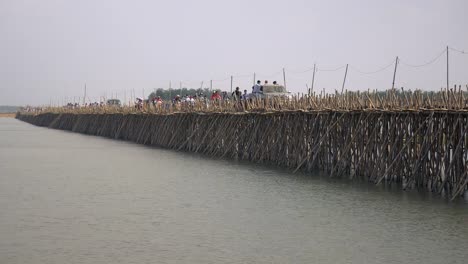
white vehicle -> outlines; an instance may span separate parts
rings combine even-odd
[[[263,85],[262,88],[263,88],[261,92],[259,93],[252,93],[247,96],[248,99],[252,99],[256,98],[258,99],[273,98],[277,98],[277,97],[290,100],[292,96],[290,91],[289,93],[283,85]]]
[[[120,107],[121,105],[121,101],[118,99],[108,99],[110,100],[106,100],[108,101],[106,102],[108,106],[115,106]]]

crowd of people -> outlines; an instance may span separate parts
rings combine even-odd
[[[230,96],[226,91],[220,92],[215,90],[209,97],[202,93],[191,95],[187,94],[184,96],[177,95],[171,99],[171,104],[179,104],[181,103],[192,104],[198,101],[207,102],[212,101],[233,100],[235,101],[246,100],[255,96],[263,93],[263,86],[269,85],[268,80],[265,80],[263,85],[259,79],[253,87],[250,95],[247,90],[242,91],[237,86]],[[153,106],[159,105],[164,102],[160,96],[156,96],[147,102],[147,103],[151,102]],[[140,98],[137,102],[137,104],[142,105],[146,102]],[[278,85],[275,80],[272,85]]]
[[[81,105],[78,103],[66,103],[68,104],[64,107],[71,109],[77,109],[83,107],[102,107],[106,104],[103,102],[93,102],[89,103],[86,103],[82,105]]]
[[[156,108],[173,106],[184,105],[188,106],[192,106],[200,102],[204,103],[208,105],[212,102],[230,100],[227,92],[213,91],[212,94],[208,96],[202,93],[198,93],[191,95],[187,94],[183,96],[177,94],[169,100],[165,100],[160,96],[156,96],[150,99],[146,100],[141,98],[137,98],[135,102],[135,108],[140,109],[151,106]]]
[[[136,98],[133,104],[136,109],[144,109],[152,107],[155,108],[166,108],[182,106],[193,106],[199,103],[205,104],[208,107],[213,104],[220,103],[227,101],[241,102],[259,97],[258,95],[263,93],[263,86],[269,85],[266,79],[263,84],[258,80],[252,88],[251,94],[246,90],[241,91],[239,87],[236,87],[234,91],[230,94],[227,93],[229,92],[216,90],[209,95],[202,93],[196,93],[192,95],[186,94],[184,96],[176,95],[169,100],[165,100],[160,96],[155,96],[149,99]],[[68,103],[61,108],[69,109],[92,108],[100,108],[106,106],[115,106],[120,107],[120,101],[114,98],[113,101],[118,101],[118,104],[109,104],[109,101],[93,102],[81,104],[76,102],[72,103]],[[28,107],[24,111],[38,111],[38,108]],[[272,85],[278,85],[275,80]]]

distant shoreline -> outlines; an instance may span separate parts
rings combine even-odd
[[[16,115],[16,113],[0,113],[0,118],[14,118]]]

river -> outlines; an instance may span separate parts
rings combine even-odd
[[[210,159],[193,154],[160,149],[114,140],[37,127],[9,118],[0,118],[0,264],[55,263],[341,263],[466,263],[468,259],[468,203],[462,199],[453,202],[428,194],[390,190],[368,184],[329,179],[322,175],[303,175],[265,166],[234,161]]]

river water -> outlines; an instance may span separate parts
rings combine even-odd
[[[327,179],[319,175],[302,175],[254,164],[211,159],[193,154],[152,148],[125,142],[37,127],[10,118],[0,118],[0,264],[56,263],[359,263],[468,263],[468,203],[462,200],[451,202],[425,194],[385,189],[366,184]]]

